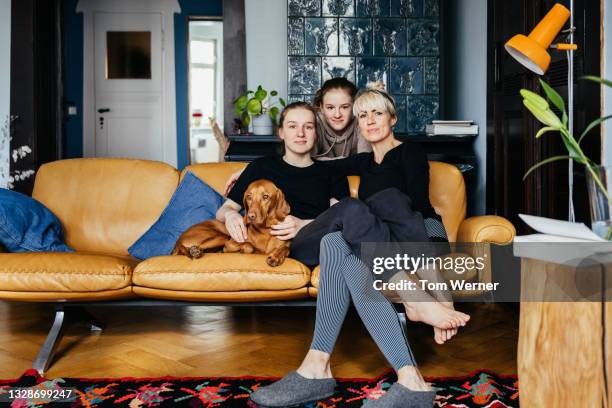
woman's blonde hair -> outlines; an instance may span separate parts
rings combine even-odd
[[[356,117],[360,111],[366,111],[376,110],[388,112],[392,117],[396,117],[397,113],[395,103],[393,99],[384,89],[384,84],[380,81],[371,83],[373,82],[367,84],[367,89],[359,92],[353,104],[353,113]]]

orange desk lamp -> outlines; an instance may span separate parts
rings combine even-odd
[[[527,37],[522,34],[514,35],[505,45],[506,51],[521,64],[538,75],[543,75],[548,69],[551,61],[551,57],[547,50],[551,48],[567,52],[568,64],[568,101],[569,131],[573,133],[573,79],[574,75],[573,64],[573,52],[577,49],[577,45],[572,43],[575,29],[573,22],[573,0],[570,0],[570,10],[557,2]],[[571,222],[575,220],[573,201],[573,162],[570,158],[569,163],[569,213],[568,217]],[[567,43],[552,44],[559,32],[568,33]],[[570,18],[570,29],[560,31]]]

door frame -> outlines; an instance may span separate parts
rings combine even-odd
[[[177,139],[175,65],[174,30],[174,13],[180,13],[181,9],[178,0],[132,0],[128,1],[114,0],[79,0],[76,11],[83,14],[83,149],[83,157],[95,157],[96,148],[95,143],[96,114],[95,109],[95,82],[94,71],[95,57],[94,34],[94,12],[147,13],[153,12],[162,14],[162,119],[163,161],[175,167],[177,166]]]

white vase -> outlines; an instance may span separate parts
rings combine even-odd
[[[258,135],[273,135],[273,125],[271,117],[267,114],[259,114],[261,115],[252,116],[251,118],[250,129],[253,134]]]

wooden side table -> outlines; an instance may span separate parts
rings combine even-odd
[[[605,302],[603,295],[599,301],[565,302],[543,302],[533,301],[569,287],[570,292],[576,275],[588,273],[595,278],[592,283],[596,285],[596,277],[601,276],[601,290],[612,275],[612,265],[577,268],[534,259],[521,258],[521,284],[522,300],[520,307],[520,317],[518,355],[518,369],[521,407],[612,407],[612,302]]]

